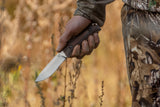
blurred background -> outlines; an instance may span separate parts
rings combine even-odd
[[[123,5],[122,1],[118,0],[106,6],[106,21],[100,33],[99,32],[101,42],[99,46],[90,56],[86,56],[83,60],[69,59],[48,79],[39,83],[35,83],[35,79],[40,72],[45,66],[54,56],[56,54],[55,50],[57,46],[59,38],[64,31],[64,27],[67,22],[72,16],[76,7],[76,0],[0,0],[0,107],[131,107],[131,97],[126,70],[125,59],[121,26],[121,9]]]

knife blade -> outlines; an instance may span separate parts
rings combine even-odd
[[[97,25],[99,24],[93,23],[91,24],[84,30],[78,35],[73,38],[68,42],[66,48],[65,46],[64,50],[57,54],[47,65],[41,72],[38,77],[37,77],[35,81],[38,82],[46,79],[52,75],[65,60],[67,58],[71,56],[74,46],[78,45],[76,44],[81,44],[83,40],[87,40],[89,36],[90,35],[96,32],[99,32],[101,30],[99,26]]]
[[[42,71],[39,75],[35,81],[38,82],[46,79],[52,75],[58,68],[66,59],[67,57],[63,51],[59,53],[47,64],[47,65]]]

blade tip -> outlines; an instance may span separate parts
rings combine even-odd
[[[39,82],[39,80],[35,80],[35,82]]]
[[[35,81],[36,82],[42,81],[37,78]]]

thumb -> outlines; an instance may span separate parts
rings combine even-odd
[[[62,36],[61,36],[59,40],[59,44],[56,50],[58,52],[62,51],[63,49],[64,47],[65,49],[66,44],[67,46],[68,39],[69,41],[72,36],[72,34],[67,32],[64,32]]]

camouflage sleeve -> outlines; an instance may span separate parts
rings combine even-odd
[[[97,23],[101,26],[103,26],[105,19],[105,8],[106,4],[110,4],[108,3],[115,1],[113,0],[78,0],[77,3],[77,8],[74,14],[75,16],[78,15],[82,16],[92,21]]]

